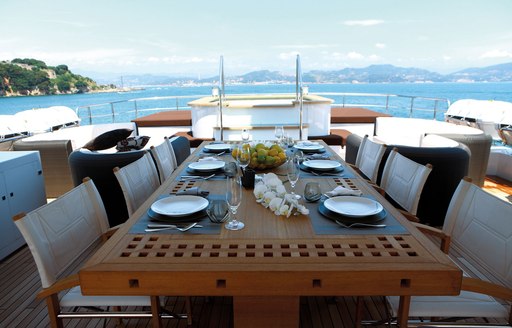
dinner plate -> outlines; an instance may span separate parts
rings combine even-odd
[[[211,161],[200,161],[191,163],[187,166],[191,169],[197,171],[204,171],[202,172],[210,171],[214,171],[219,169],[224,168],[225,162],[223,161],[217,160],[213,160]]]
[[[209,204],[208,200],[202,197],[193,195],[184,195],[180,196],[172,196],[161,199],[157,201],[151,205],[151,210],[158,214],[162,215],[178,217],[190,215],[197,212],[204,210]]]
[[[327,199],[324,203],[324,206],[331,211],[350,217],[362,217],[374,215],[384,210],[381,204],[371,199],[365,197],[353,196],[338,196]]]
[[[377,223],[386,219],[387,213],[385,209],[378,213],[377,214],[364,217],[351,217],[347,216],[331,211],[325,207],[324,203],[320,203],[318,207],[318,212],[326,218],[334,221],[338,221],[345,224],[349,225],[355,223],[368,223],[372,224]]]
[[[324,146],[320,144],[311,142],[309,143],[299,143],[295,145],[294,146],[295,149],[301,150],[307,152],[315,152],[324,150]]]
[[[316,172],[320,173],[329,174],[339,173],[344,171],[344,167],[341,165],[332,169],[327,171],[325,170],[320,170],[305,166],[303,161],[300,165],[300,169],[303,171],[308,172]]]
[[[209,144],[204,146],[205,151],[210,152],[221,152],[226,151],[231,149],[231,147],[229,144],[221,143],[215,143],[213,144]]]
[[[307,160],[303,162],[304,166],[311,169],[321,171],[330,171],[335,169],[341,166],[339,162],[331,160]]]

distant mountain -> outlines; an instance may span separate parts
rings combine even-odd
[[[485,81],[490,82],[495,82],[512,81],[512,63],[507,63],[480,68],[470,68],[459,71],[451,74],[446,77],[454,81],[474,81],[481,82]]]
[[[453,73],[445,75],[423,69],[411,67],[399,67],[391,65],[373,65],[363,68],[346,68],[339,70],[322,71],[318,70],[303,73],[302,80],[306,83],[404,83],[427,82],[505,82],[512,81],[512,63],[508,63],[480,68],[469,68]],[[169,85],[214,84],[218,83],[218,76],[206,78],[157,76],[148,74],[144,75],[123,76],[125,85]],[[276,71],[260,70],[236,76],[226,76],[226,84],[245,83],[251,84],[258,83],[278,84],[295,82],[295,76]]]

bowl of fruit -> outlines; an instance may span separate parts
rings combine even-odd
[[[255,170],[266,170],[274,168],[279,166],[286,162],[287,158],[286,153],[279,144],[272,143],[255,142],[251,143],[246,143],[241,146],[249,149],[250,157],[250,162],[248,167]],[[236,159],[238,155],[239,148],[235,146],[232,152],[232,156]]]

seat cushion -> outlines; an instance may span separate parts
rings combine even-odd
[[[151,306],[150,297],[148,296],[86,296],[82,295],[80,287],[79,286],[71,289],[61,299],[59,304],[63,307],[72,307],[79,306],[83,307],[88,306]]]
[[[128,129],[116,129],[104,133],[99,135],[88,142],[82,147],[92,151],[108,149],[116,146],[118,142],[125,139],[129,137],[134,130]]]
[[[409,317],[476,317],[499,318],[508,318],[508,310],[502,305],[489,296],[472,292],[462,291],[459,296],[415,296],[411,298]],[[399,297],[394,296],[392,297],[387,297],[392,309],[392,315],[396,316],[398,311]]]

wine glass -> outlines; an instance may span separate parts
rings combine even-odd
[[[229,221],[225,224],[225,228],[229,230],[239,230],[244,228],[244,223],[236,219],[236,213],[241,203],[242,199],[242,187],[238,176],[233,177],[228,177],[227,179],[226,202],[229,208],[230,212],[230,217]]]
[[[278,142],[279,143],[280,143],[284,135],[284,129],[282,125],[278,125],[276,126],[275,127],[275,136]]]
[[[248,142],[249,138],[250,140],[250,135],[247,129],[243,129],[241,135],[242,140],[244,143]]]
[[[300,199],[299,195],[295,194],[294,189],[300,175],[299,158],[294,156],[288,160],[286,164],[287,166],[287,176],[290,183],[292,189],[291,193],[294,199]]]
[[[240,146],[239,145],[236,158],[238,163],[242,170],[243,171],[245,171],[245,168],[249,165],[251,157],[250,150],[250,148],[248,144],[244,144]]]

